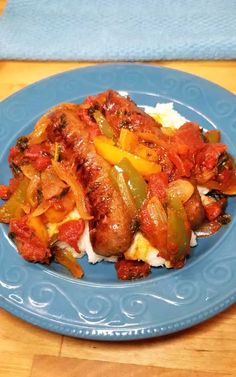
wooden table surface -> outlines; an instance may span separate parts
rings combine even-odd
[[[149,340],[118,343],[110,343],[76,339],[49,332],[31,325],[0,309],[0,376],[9,377],[50,377],[101,376],[105,377],[110,375],[122,377],[128,376],[191,377],[207,377],[236,376],[236,307],[232,306],[224,312],[205,322],[190,329],[175,334]],[[0,61],[0,101],[6,97],[27,85],[50,75],[91,64],[87,62],[26,62]],[[221,62],[209,62],[152,62],[152,64],[158,64],[198,75],[216,83],[236,94],[236,61]],[[5,0],[0,0],[0,14],[5,4]],[[115,363],[121,363],[118,367]]]
[[[28,324],[0,309],[0,376],[35,377],[55,376],[59,377],[70,376],[77,376],[81,373],[85,376],[109,376],[112,370],[113,376],[142,376],[162,376],[169,377],[178,376],[183,377],[236,376],[236,307],[234,306],[211,319],[193,328],[175,334],[149,340],[120,343],[110,343],[76,339],[52,333]],[[57,62],[24,62],[2,61],[0,65],[0,100],[31,83],[53,74],[71,69],[89,65],[89,63]],[[236,93],[236,62],[231,61],[227,62],[152,62],[164,66],[171,67],[195,74],[212,81]],[[134,366],[115,368],[113,363],[134,364]],[[98,361],[107,361],[104,363]]]

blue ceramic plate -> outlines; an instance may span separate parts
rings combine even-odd
[[[236,232],[236,201],[231,197],[228,209],[232,216],[232,222],[211,238],[200,240],[183,269],[179,270],[169,270],[162,268],[153,269],[148,279],[131,282],[117,281],[114,265],[105,262],[95,265],[89,265],[85,257],[82,261],[86,277],[82,280],[73,279],[55,263],[48,267],[25,262],[17,253],[14,246],[7,237],[8,227],[1,224],[0,251],[0,282],[1,306],[18,317],[46,329],[63,334],[84,338],[110,340],[123,340],[147,338],[175,332],[194,325],[210,318],[235,302],[236,298],[236,254],[235,250]],[[182,115],[208,129],[218,128],[222,131],[223,139],[229,146],[231,152],[235,157],[236,123],[236,99],[234,95],[220,87],[194,76],[166,68],[135,64],[108,64],[75,70],[60,74],[39,82],[24,89],[2,102],[0,106],[1,182],[6,184],[10,176],[7,160],[8,149],[14,144],[17,137],[30,131],[39,117],[51,107],[61,102],[80,102],[87,96],[110,88],[127,92],[139,105],[153,105],[157,102],[174,102],[175,107]]]

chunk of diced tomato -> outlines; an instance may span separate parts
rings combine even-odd
[[[59,226],[58,231],[59,229],[58,239],[67,243],[77,251],[79,251],[78,246],[78,242],[84,230],[85,225],[83,219],[78,219],[80,220],[71,220],[64,223]]]
[[[9,187],[5,185],[0,185],[0,198],[4,200],[7,200],[9,198],[10,192]]]

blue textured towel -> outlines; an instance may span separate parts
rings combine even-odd
[[[178,59],[231,59],[236,58],[236,0],[113,0],[8,0],[7,6],[0,20],[0,58],[5,59],[73,60],[131,60]]]

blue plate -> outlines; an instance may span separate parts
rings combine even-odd
[[[199,323],[215,315],[236,301],[236,255],[235,251],[236,231],[235,227],[236,211],[236,201],[231,197],[228,209],[232,216],[232,222],[211,238],[200,240],[183,269],[179,270],[169,270],[162,268],[153,269],[152,274],[145,280],[129,282],[118,281],[113,264],[103,262],[96,265],[89,265],[85,257],[82,261],[86,277],[82,280],[73,279],[55,263],[48,268],[37,264],[27,263],[18,255],[13,244],[7,237],[8,227],[1,224],[0,251],[0,284],[1,306],[22,319],[51,331],[82,338],[105,340],[123,340],[147,338],[175,332]],[[19,135],[26,134],[32,129],[37,119],[52,106],[65,101],[81,102],[86,96],[103,91],[108,88],[125,91],[140,105],[153,105],[157,102],[174,102],[175,108],[186,118],[200,123],[202,127],[209,129],[217,127],[222,131],[223,139],[229,146],[231,153],[235,156],[236,126],[236,99],[233,94],[214,84],[194,76],[171,69],[137,64],[110,64],[90,67],[66,72],[41,81],[22,90],[2,102],[0,106],[1,181],[6,184],[10,176],[7,160],[8,151]]]

